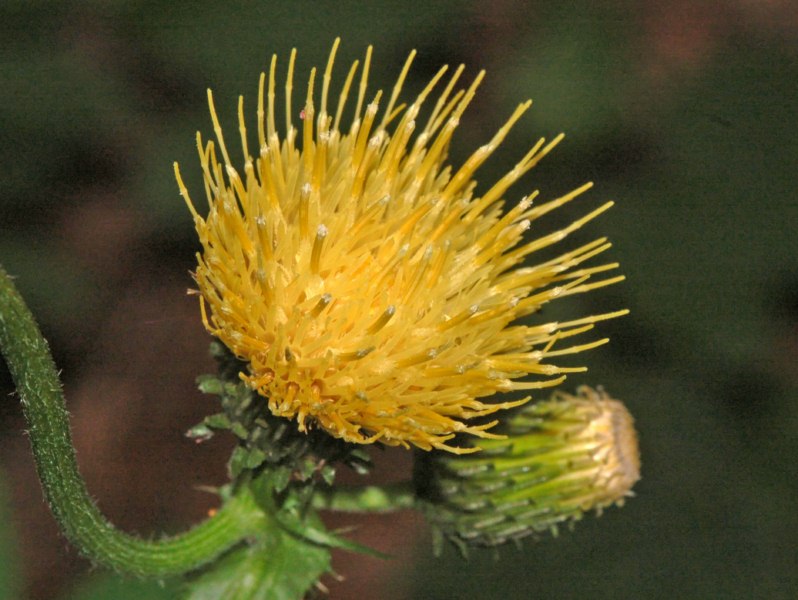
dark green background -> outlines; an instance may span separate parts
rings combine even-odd
[[[157,345],[106,332],[120,308],[177,296],[183,304],[155,326],[195,313],[194,302],[182,298],[197,245],[171,172],[177,159],[197,198],[201,194],[193,142],[196,129],[211,134],[204,89],[211,86],[232,147],[236,138],[235,101],[240,92],[254,108],[258,75],[275,51],[285,60],[292,45],[300,50],[298,74],[323,61],[335,36],[344,38],[336,74],[374,43],[373,82],[388,86],[411,48],[420,52],[407,87],[415,91],[443,63],[467,63],[470,76],[485,67],[489,75],[454,140],[455,163],[490,137],[517,104],[531,96],[536,104],[477,178],[484,184],[506,172],[536,138],[565,131],[568,137],[550,157],[510,192],[513,200],[538,187],[547,199],[591,179],[597,184],[589,195],[540,224],[553,230],[611,197],[618,205],[574,238],[609,236],[628,282],[546,309],[551,319],[628,307],[631,315],[600,327],[613,343],[579,358],[591,366],[589,374],[571,377],[567,385],[602,384],[637,416],[644,476],[628,506],[582,522],[559,537],[474,556],[466,564],[453,551],[433,560],[427,532],[419,526],[414,557],[389,567],[373,598],[792,598],[798,594],[798,486],[794,465],[798,459],[798,205],[794,184],[798,157],[798,16],[792,2],[521,2],[209,2],[60,2],[7,0],[0,5],[0,258],[39,317],[70,389],[77,389],[91,366],[113,354],[96,340],[104,334],[119,343],[118,365],[155,352],[157,364],[190,362],[179,339],[165,357]],[[28,544],[6,594],[79,596],[65,575],[88,570],[51,531],[42,543],[70,558],[62,576],[43,576],[35,566],[41,551]],[[7,398],[0,436],[13,507],[39,502],[25,451],[18,408]],[[155,508],[141,517],[135,505],[108,508],[125,523],[147,522],[144,533],[181,526],[180,493],[153,491]],[[155,407],[171,402],[166,392],[146,399],[133,411],[139,421],[158,423]],[[194,450],[150,447],[147,455],[185,469],[172,454]],[[25,512],[11,520],[18,540],[35,527]],[[202,410],[176,415],[175,436]],[[374,570],[376,561],[364,558],[340,569]],[[126,485],[123,460],[120,473],[101,488]],[[49,556],[46,570],[60,571],[58,557]],[[92,418],[88,403],[75,417]],[[346,594],[332,582],[331,599]],[[222,476],[223,455],[212,464]]]

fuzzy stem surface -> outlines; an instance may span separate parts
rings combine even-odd
[[[64,534],[79,550],[95,563],[123,573],[156,578],[172,576],[192,571],[208,563],[246,537],[263,528],[266,516],[258,509],[250,491],[245,488],[228,500],[214,515],[183,534],[158,540],[146,540],[121,532],[104,517],[90,496],[79,472],[60,380],[48,346],[28,308],[5,270],[0,265],[0,348],[14,380],[28,425],[28,431],[38,473],[46,499]]]

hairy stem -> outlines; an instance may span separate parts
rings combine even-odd
[[[232,498],[212,517],[182,535],[155,541],[144,540],[121,532],[106,520],[89,495],[78,468],[60,381],[46,341],[42,336],[33,317],[4,269],[0,265],[0,349],[7,362],[21,400],[38,473],[46,497],[53,513],[66,537],[88,557],[95,562],[121,572],[146,577],[166,577],[197,569],[263,526],[265,517],[246,488]]]

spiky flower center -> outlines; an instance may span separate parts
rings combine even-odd
[[[276,56],[259,83],[257,157],[250,155],[242,98],[239,102],[239,123],[245,163],[242,173],[232,166],[209,90],[209,102],[222,162],[217,159],[217,145],[197,139],[209,205],[208,217],[200,217],[176,168],[179,186],[192,214],[203,247],[195,274],[206,328],[250,366],[241,377],[267,399],[273,414],[297,419],[300,430],[314,423],[346,441],[463,450],[446,443],[459,431],[487,438],[492,423],[473,425],[467,421],[522,403],[480,400],[500,392],[541,388],[558,384],[569,371],[584,370],[544,364],[545,359],[598,346],[606,339],[554,350],[555,342],[590,329],[593,323],[624,312],[587,317],[563,323],[516,324],[549,300],[614,283],[623,277],[588,281],[616,264],[584,268],[581,264],[610,247],[604,237],[533,266],[521,266],[531,254],[560,240],[612,206],[610,201],[567,227],[529,241],[523,236],[536,219],[573,199],[590,187],[589,183],[560,198],[533,206],[534,193],[502,213],[504,192],[560,142],[539,140],[511,171],[480,196],[475,196],[473,175],[532,103],[522,103],[495,136],[454,171],[444,163],[451,138],[484,75],[480,73],[468,89],[454,91],[464,67],[460,66],[444,86],[423,126],[418,121],[423,105],[448,70],[444,66],[411,104],[396,105],[414,54],[409,57],[383,110],[381,91],[366,101],[371,47],[364,60],[351,127],[345,132],[341,121],[359,65],[356,61],[348,72],[333,116],[327,109],[337,40],[324,73],[319,111],[314,104],[315,68],[311,72],[299,130],[293,126],[291,101],[295,52],[291,54],[285,88],[286,133],[281,139],[275,123]]]

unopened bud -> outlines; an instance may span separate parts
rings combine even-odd
[[[586,511],[597,510],[614,504],[621,505],[639,478],[640,468],[638,445],[632,417],[622,403],[609,397],[602,390],[580,387],[575,396],[557,391],[549,400],[527,405],[508,419],[501,430],[507,437],[503,439],[482,439],[472,442],[481,451],[457,456],[440,453],[432,458],[420,493],[428,500],[428,515],[440,533],[458,545],[493,546],[548,530],[556,534],[559,523],[580,519]]]

